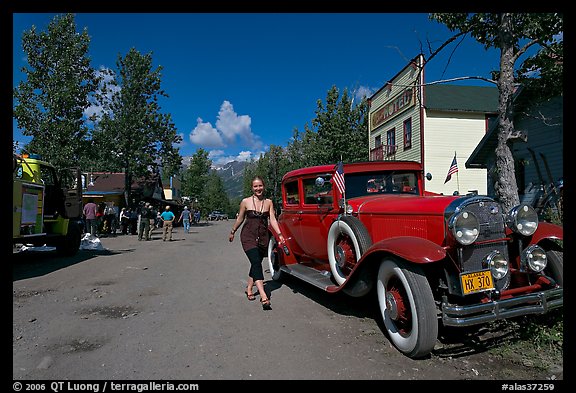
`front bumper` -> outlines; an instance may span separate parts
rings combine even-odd
[[[447,326],[457,326],[461,327],[481,324],[493,321],[531,314],[542,314],[559,307],[563,307],[563,287],[514,297],[509,299],[499,300],[494,300],[486,303],[462,306],[452,305],[444,298],[442,304],[442,316],[443,324]]]

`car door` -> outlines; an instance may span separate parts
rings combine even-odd
[[[331,174],[321,174],[302,178],[303,201],[300,220],[300,234],[303,252],[312,259],[322,262],[327,261],[327,237],[329,229],[338,212],[336,199],[334,193],[333,185],[331,181]]]
[[[278,218],[284,237],[289,240],[292,249],[296,254],[301,254],[302,246],[302,240],[300,224],[301,222],[301,205],[302,195],[300,189],[300,182],[298,178],[294,178],[284,182],[282,190],[283,194],[283,203],[281,215]]]

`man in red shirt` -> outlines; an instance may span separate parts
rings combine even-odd
[[[98,208],[94,202],[92,198],[83,206],[83,213],[85,220],[85,232],[93,234],[91,235],[97,236],[97,228],[98,224],[96,215]]]

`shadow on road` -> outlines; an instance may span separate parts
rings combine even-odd
[[[441,326],[439,333],[439,343],[433,352],[434,355],[441,358],[455,358],[468,356],[473,354],[482,353],[494,348],[500,347],[507,342],[518,340],[513,331],[506,327],[505,323],[498,322],[494,322],[490,324],[467,327],[449,327]]]
[[[358,317],[359,318],[374,318],[378,316],[378,311],[376,299],[371,293],[364,297],[360,298],[354,298],[343,293],[338,293],[332,294],[322,291],[322,290],[288,275],[284,275],[281,281],[268,280],[265,283],[266,290],[269,294],[283,285],[285,285],[291,289],[293,293],[298,293],[303,295],[317,303],[339,314]]]
[[[503,327],[501,323],[495,322],[490,324],[468,327],[448,327],[440,326],[438,343],[430,356],[441,358],[453,358],[464,357],[485,352],[503,345],[504,343],[518,340],[513,331]],[[284,285],[290,288],[292,292],[300,294],[338,314],[363,318],[371,318],[376,322],[383,335],[389,341],[379,308],[376,295],[374,290],[362,298],[354,298],[343,293],[330,294],[293,277],[284,275],[280,281],[269,280],[265,282],[265,289],[269,296],[274,291]]]
[[[13,281],[42,276],[67,267],[87,261],[98,256],[107,256],[116,254],[133,252],[133,249],[116,251],[104,250],[80,250],[76,255],[69,257],[64,257],[60,256],[54,251],[24,251],[12,254],[12,259]]]

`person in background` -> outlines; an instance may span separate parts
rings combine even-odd
[[[125,236],[128,232],[128,228],[130,219],[130,210],[127,210],[124,206],[121,210],[119,217],[121,233]]]
[[[96,214],[97,226],[97,232],[100,234],[105,232],[104,223],[104,213],[106,205],[103,201],[98,206]]]
[[[157,215],[157,210],[151,204],[150,208],[148,218],[149,216],[149,225],[148,240],[152,240],[152,233],[155,228],[155,226]]]
[[[139,223],[138,236],[138,240],[140,241],[144,239],[146,240],[150,240],[149,236],[150,230],[150,219],[149,221],[150,213],[150,203],[147,201],[140,211]]]
[[[157,215],[155,221],[155,226],[156,228],[160,228],[162,223],[161,216],[160,208],[159,210],[158,208]]]
[[[118,208],[113,201],[108,201],[106,205],[104,212],[104,216],[105,228],[106,233],[116,237],[117,222],[118,218]]]
[[[89,199],[89,201],[84,205],[83,209],[83,213],[85,220],[86,225],[85,232],[93,235],[94,236],[98,236],[98,225],[97,216],[98,206],[95,204],[93,199]]]
[[[138,225],[138,218],[139,216],[136,207],[131,207],[130,212],[129,231],[131,235],[137,235]]]
[[[269,239],[268,224],[268,218],[273,229],[278,235],[281,245],[285,242],[276,219],[273,203],[270,199],[265,198],[264,191],[264,182],[261,177],[257,176],[252,179],[252,196],[245,198],[241,201],[238,214],[230,233],[229,238],[230,243],[234,240],[234,236],[239,227],[243,225],[240,237],[243,249],[250,262],[249,277],[245,293],[249,301],[255,300],[255,295],[252,293],[255,284],[261,297],[260,301],[264,310],[270,310],[271,306],[269,298],[264,289],[262,262],[263,258],[267,255],[267,251]]]
[[[160,216],[163,223],[163,241],[167,240],[172,241],[172,236],[173,222],[175,218],[175,214],[170,211],[170,206],[166,206],[164,211]]]
[[[182,222],[183,223],[184,231],[185,233],[189,233],[190,225],[191,212],[189,211],[187,206],[184,206],[184,208],[179,218],[178,222]]]

